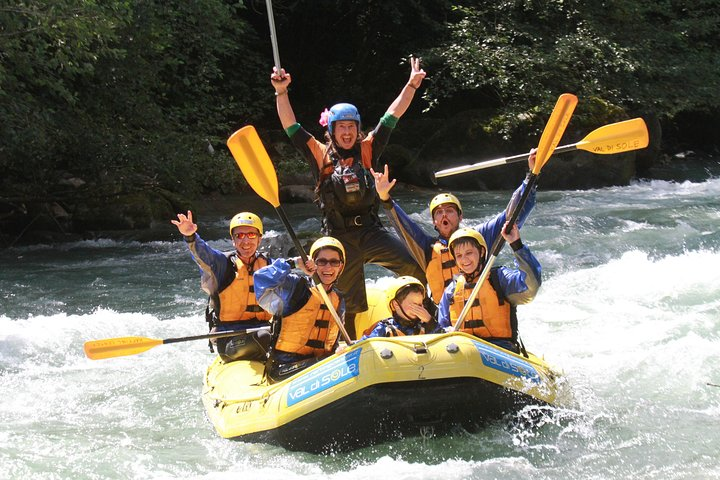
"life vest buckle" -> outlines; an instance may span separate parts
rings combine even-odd
[[[362,226],[362,217],[361,215],[357,215],[351,219],[354,226]]]

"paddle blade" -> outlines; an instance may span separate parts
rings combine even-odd
[[[535,163],[532,174],[537,175],[550,157],[561,139],[573,113],[578,100],[576,96],[568,93],[564,93],[559,97],[541,137],[537,151]]]
[[[87,341],[84,345],[84,350],[87,357],[94,360],[133,355],[141,353],[163,343],[163,340],[144,337],[121,337],[99,340]]]
[[[278,184],[276,171],[253,125],[248,125],[233,133],[226,143],[248,183],[258,195],[277,208],[280,204],[278,192]]]
[[[603,126],[593,131],[575,145],[580,149],[597,154],[615,154],[644,148],[648,146],[649,142],[649,135],[645,122],[642,117]]]

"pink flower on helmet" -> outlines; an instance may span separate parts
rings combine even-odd
[[[326,107],[325,110],[321,113],[319,121],[319,124],[324,127],[327,127],[330,114],[330,112]]]

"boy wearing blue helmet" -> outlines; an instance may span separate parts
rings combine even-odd
[[[411,72],[409,80],[372,132],[366,135],[361,132],[361,117],[356,107],[348,103],[339,103],[321,113],[320,124],[327,127],[324,143],[317,140],[298,123],[289,100],[288,88],[293,78],[284,69],[272,72],[271,81],[275,90],[278,114],[284,129],[295,146],[307,159],[316,182],[316,202],[322,211],[323,233],[339,239],[347,251],[345,273],[337,284],[344,293],[347,304],[346,322],[349,334],[355,339],[354,314],[367,310],[363,265],[373,263],[389,269],[399,275],[409,275],[425,281],[424,273],[400,239],[384,228],[378,216],[379,201],[370,169],[380,169],[379,159],[399,118],[405,113],[426,74],[420,67],[420,59],[410,58]]]

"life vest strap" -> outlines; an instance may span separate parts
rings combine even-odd
[[[485,327],[484,321],[480,320],[466,320],[463,326],[468,329],[481,328]]]
[[[315,322],[315,327],[323,329],[327,329],[329,326],[329,320],[323,320],[317,319]]]
[[[308,347],[315,349],[324,349],[324,342],[320,340],[312,340],[310,339],[304,344]]]
[[[456,261],[453,259],[449,260],[448,260],[442,263],[442,268],[445,269],[449,269],[455,266],[456,266]]]

